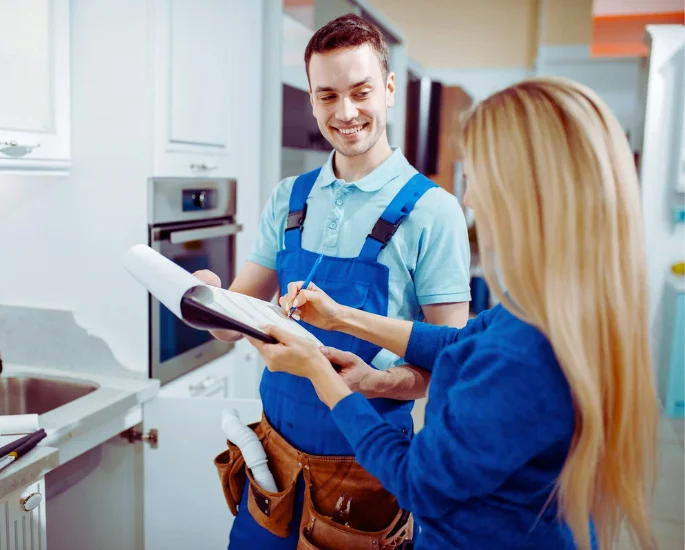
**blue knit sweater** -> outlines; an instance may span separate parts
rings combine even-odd
[[[568,452],[574,430],[574,412],[569,388],[549,341],[535,328],[519,319],[499,305],[472,320],[461,330],[414,323],[405,359],[409,363],[432,371],[425,427],[411,440],[381,418],[361,394],[353,394],[340,401],[333,411],[334,418],[354,449],[358,462],[381,481],[397,498],[402,508],[412,511],[420,531],[415,549],[453,548],[487,550],[517,549],[562,550],[575,548],[570,532],[556,517],[558,511],[556,500],[550,498]]]

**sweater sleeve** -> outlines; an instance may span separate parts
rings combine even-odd
[[[435,326],[427,323],[415,322],[412,328],[404,359],[408,363],[427,370],[432,371],[438,357],[444,348],[468,337],[482,332],[486,328],[501,306],[498,305],[491,309],[481,313],[475,319],[471,319],[462,329],[444,326]]]
[[[424,428],[411,440],[382,418],[361,394],[353,394],[340,401],[333,410],[334,419],[353,447],[359,463],[379,479],[386,488],[395,495],[403,508],[419,513],[425,517],[439,517],[458,503],[471,498],[490,494],[514,472],[552,444],[566,438],[570,441],[573,429],[573,407],[566,382],[558,368],[529,370],[528,365],[504,358],[491,351],[486,351],[464,362],[462,369],[464,377],[452,387],[448,398],[428,420]],[[441,362],[452,358],[446,352],[441,358]]]

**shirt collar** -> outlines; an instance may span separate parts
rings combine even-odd
[[[347,182],[363,191],[370,192],[377,191],[400,175],[409,165],[400,148],[394,147],[390,156],[380,165],[370,173],[361,179],[355,182]],[[317,180],[318,187],[323,188],[336,182],[336,181],[343,182],[336,178],[333,168],[333,160],[335,151],[332,151],[326,163],[323,167]]]

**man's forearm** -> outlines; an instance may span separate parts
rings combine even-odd
[[[385,398],[410,401],[425,397],[430,379],[431,373],[420,368],[409,365],[402,365],[383,371],[378,371],[374,377],[368,377],[361,381],[360,392],[368,398]]]

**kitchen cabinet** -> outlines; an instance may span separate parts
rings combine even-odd
[[[167,384],[153,397],[147,397],[125,414],[120,408],[113,416],[97,415],[109,427],[131,427],[94,448],[71,458],[46,475],[48,490],[47,505],[50,522],[47,529],[51,550],[97,549],[102,550],[185,550],[191,548],[226,548],[233,518],[225,501],[213,459],[226,448],[226,439],[221,429],[221,414],[224,409],[235,408],[245,423],[257,422],[261,417],[262,408],[257,392],[259,357],[246,342],[241,341],[230,353]],[[225,397],[226,393],[240,392],[241,397]],[[245,380],[244,387],[234,381],[239,378]],[[127,404],[133,401],[127,397],[121,400]],[[82,432],[73,439],[85,439]]]
[[[240,9],[247,9],[242,3],[231,0],[201,0],[190,2],[183,0],[155,0],[152,4],[153,14],[152,19],[151,46],[154,63],[154,176],[229,176],[228,161],[233,152],[232,140],[238,130],[231,125],[231,105],[240,99],[237,95],[240,83],[234,63],[239,51],[235,27],[240,19]]]
[[[16,491],[0,500],[0,511],[4,511],[0,516],[0,550],[41,550],[46,548],[46,520],[44,490],[44,480],[42,479],[37,482],[25,488]]]
[[[165,395],[177,398],[209,397],[228,398],[229,379],[233,373],[236,353],[233,349],[227,354],[170,382],[164,386]]]
[[[189,548],[226,548],[233,518],[225,501],[213,459],[226,448],[226,438],[221,429],[221,412],[234,407],[245,424],[260,421],[262,409],[258,391],[262,367],[261,358],[245,340],[240,340],[230,353],[162,387],[158,396],[143,405],[143,434],[156,434],[157,443],[145,442],[136,445],[143,445],[144,491],[144,528],[145,550],[185,550]]]
[[[257,422],[261,417],[261,401],[257,399],[226,399],[207,397],[184,398],[166,396],[164,388],[157,397],[144,405],[144,429],[156,428],[158,436],[156,447],[149,444],[144,445],[144,528],[145,550],[185,550],[189,548],[226,548],[233,518],[225,501],[213,458],[226,448],[226,439],[220,427],[221,413],[225,408],[234,408],[245,423]]]
[[[70,164],[70,39],[69,0],[0,0],[0,72],[2,79],[0,90],[0,173],[66,173]]]

